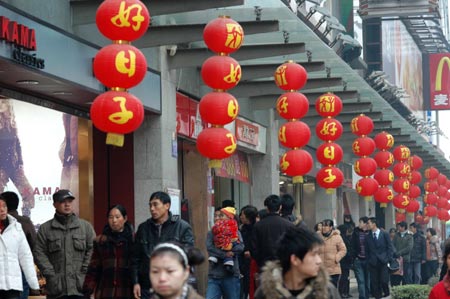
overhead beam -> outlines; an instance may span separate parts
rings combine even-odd
[[[271,98],[266,98],[265,100],[250,98],[249,99],[252,110],[264,110],[276,108],[275,107],[277,99],[278,98],[275,97]],[[350,102],[343,105],[342,113],[345,113],[357,111],[365,111],[369,110],[372,106],[372,102]],[[315,109],[315,104],[310,101],[310,106],[307,115],[311,116],[314,115],[319,115]]]
[[[241,82],[256,79],[264,78],[273,77],[275,71],[280,64],[281,63],[272,63],[268,64],[261,64],[241,65],[242,71],[242,75]],[[305,69],[309,73],[325,70],[325,62],[321,61],[316,61],[314,62],[299,62]]]
[[[351,123],[351,121],[360,113],[356,113],[352,112],[354,113],[341,113],[335,117],[338,120],[342,123]],[[324,118],[316,113],[315,115],[308,115],[302,118],[301,120],[306,123],[314,125],[319,121],[323,119]],[[373,119],[374,120],[379,119],[382,117],[382,113],[378,111],[374,112],[366,112],[365,115]]]
[[[286,44],[282,43],[280,44],[263,44],[242,46],[239,50],[232,54],[233,58],[240,62],[241,61],[261,58],[296,54],[305,52],[305,43],[294,43]],[[173,69],[187,67],[194,67],[201,66],[205,60],[215,54],[210,51],[206,48],[196,48],[194,49],[177,49],[175,53],[169,55],[171,55],[168,60],[170,69]]]
[[[282,90],[278,89],[276,93],[271,94],[255,95],[257,96],[252,95],[248,97],[240,97],[239,100],[249,100],[255,103],[259,101],[263,102],[276,100],[283,92]],[[349,90],[347,91],[331,91],[336,95],[342,99],[345,108],[347,101],[356,100],[358,99],[358,92],[355,90]],[[323,92],[310,91],[304,90],[298,91],[303,94],[308,98],[310,105],[314,105],[316,100],[321,95],[325,93]]]

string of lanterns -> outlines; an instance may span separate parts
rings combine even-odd
[[[409,191],[410,189],[410,183],[408,177],[411,171],[409,164],[407,162],[410,156],[410,152],[409,148],[403,145],[398,145],[393,151],[394,158],[397,163],[394,164],[393,171],[396,178],[393,183],[393,190],[397,193],[394,197],[393,204],[398,209],[400,213],[404,213],[407,207],[410,203]]]
[[[379,151],[375,154],[374,159],[376,162],[378,170],[377,169],[374,175],[374,179],[379,183],[380,187],[375,193],[374,196],[375,201],[379,203],[382,208],[387,207],[388,203],[392,202],[394,196],[393,191],[390,186],[394,180],[394,176],[393,172],[389,169],[392,165],[394,161],[394,155],[388,150],[393,147],[394,143],[394,137],[390,134],[384,131],[377,134],[374,139],[376,147]]]

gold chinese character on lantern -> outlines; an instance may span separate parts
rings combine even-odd
[[[279,137],[279,141],[285,143],[286,141],[286,134],[285,136],[286,131],[286,127],[284,125],[280,127],[278,137]]]
[[[322,129],[320,131],[321,134],[324,135],[329,135],[333,136],[336,134],[337,130],[336,123],[334,122],[324,122]]]
[[[238,24],[226,24],[227,30],[227,38],[225,44],[228,47],[233,49],[237,49],[241,46],[243,37],[242,27]]]
[[[403,147],[401,149],[401,155],[402,159],[406,159],[410,157],[410,152],[409,148]]]
[[[335,157],[335,147],[333,146],[326,146],[324,150],[324,157],[328,159],[333,160]]]
[[[390,149],[394,144],[394,137],[392,135],[388,134],[386,135],[387,141],[387,145]]]
[[[232,133],[228,133],[227,132],[226,137],[230,139],[231,145],[225,147],[224,150],[227,154],[231,154],[235,152],[236,148],[235,138],[233,134]]]
[[[236,118],[238,113],[238,105],[236,99],[231,99],[228,103],[227,110],[228,116],[232,118]]]
[[[322,95],[324,96],[320,97],[319,108],[320,112],[334,112],[335,110],[335,103],[336,103],[334,95],[330,95],[326,94],[328,95]]]
[[[282,157],[282,160],[280,164],[280,167],[282,171],[286,171],[288,168],[290,164],[289,163],[286,159],[286,155],[287,156],[285,153]]]
[[[126,8],[126,2],[122,1],[119,8],[118,14],[111,18],[111,22],[118,27],[129,27],[131,26],[133,30],[137,31],[140,29],[141,25],[145,20],[144,16],[141,14],[142,10],[142,6],[138,4],[133,4]],[[133,10],[135,12],[133,16],[132,14]]]
[[[228,75],[223,78],[225,83],[235,83],[240,81],[241,77],[241,69],[240,65],[234,66],[236,65],[230,64],[230,71]]]
[[[337,176],[332,173],[332,169],[327,169],[325,171],[329,175],[322,180],[326,183],[331,183],[335,181]]]
[[[124,97],[114,97],[112,101],[119,102],[120,111],[110,114],[108,118],[111,122],[122,125],[123,124],[127,123],[129,120],[133,118],[133,112],[129,110],[126,109],[126,98]]]
[[[136,69],[136,55],[134,51],[130,50],[128,50],[128,57],[126,57],[126,53],[125,51],[121,51],[117,53],[115,60],[115,66],[118,72],[122,73],[123,74],[128,74],[128,77],[132,77],[135,73]]]
[[[286,97],[282,97],[278,103],[277,108],[277,110],[279,114],[286,113],[288,112],[288,106],[287,97],[285,96]]]
[[[353,151],[354,153],[358,153],[360,152],[360,148],[359,143],[358,141],[355,141],[352,146]]]
[[[287,84],[286,73],[287,66],[283,65],[283,66],[278,67],[275,73],[275,78],[274,78],[277,83],[278,86],[283,86]]]

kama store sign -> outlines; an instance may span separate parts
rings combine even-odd
[[[45,63],[44,59],[37,58],[35,54],[30,54],[29,51],[36,51],[37,47],[36,40],[36,34],[34,29],[29,28],[26,26],[10,20],[6,17],[0,15],[0,27],[1,31],[0,40],[4,41],[13,45],[12,58],[22,64],[39,69],[45,69]]]

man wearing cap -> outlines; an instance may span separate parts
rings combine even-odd
[[[55,214],[53,218],[40,226],[34,250],[35,259],[38,266],[46,281],[47,298],[51,299],[62,298],[71,298],[69,299],[83,298],[82,287],[93,249],[93,242],[95,235],[92,225],[88,222],[80,218],[73,213],[73,201],[75,198],[69,190],[61,189],[53,194],[53,205],[55,208]]]

